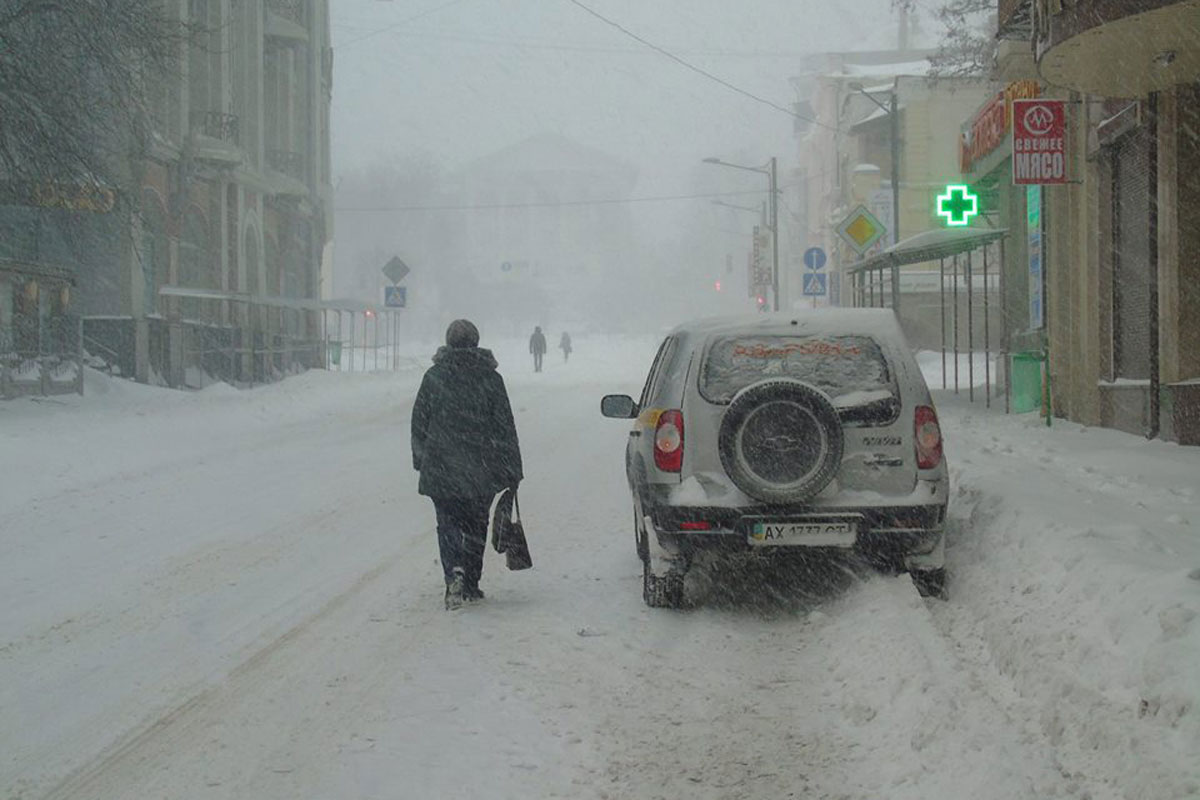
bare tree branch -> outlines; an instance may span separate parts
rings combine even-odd
[[[934,13],[944,32],[935,54],[930,57],[931,67],[930,74],[936,77],[955,77],[984,75],[990,71],[994,63],[996,41],[994,37],[996,6],[995,0],[943,0]],[[898,10],[913,12],[919,10],[917,0],[893,0],[893,7]]]
[[[147,88],[154,76],[176,74],[183,43],[188,40],[188,28],[165,14],[158,0],[0,0],[0,121],[0,180],[12,191],[14,187],[63,183],[78,185],[116,184],[123,160],[140,148],[148,120]]]

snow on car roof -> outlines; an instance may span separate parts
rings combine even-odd
[[[703,336],[741,334],[772,336],[787,336],[809,334],[848,335],[870,335],[878,341],[905,342],[905,337],[892,310],[885,308],[828,308],[792,312],[761,313],[700,319],[681,324],[671,331],[671,335]]]

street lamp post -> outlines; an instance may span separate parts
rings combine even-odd
[[[869,99],[887,113],[889,119],[890,165],[892,197],[892,240],[894,244],[900,241],[900,206],[899,183],[899,146],[897,86],[894,84],[890,93],[889,101],[886,106],[869,93],[859,81],[847,84],[851,90],[858,92]],[[898,267],[893,267],[892,286],[892,294],[893,308],[899,308]]]
[[[702,162],[735,168],[767,175],[769,182],[769,209],[770,221],[768,226],[772,236],[772,282],[773,310],[778,311],[780,307],[779,273],[778,262],[778,210],[776,157],[772,156],[766,167],[751,167],[729,163],[715,157],[705,158]]]

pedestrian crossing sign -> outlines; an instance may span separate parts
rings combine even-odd
[[[803,282],[802,287],[804,296],[825,296],[827,292],[827,273],[820,273],[811,272],[803,274]]]

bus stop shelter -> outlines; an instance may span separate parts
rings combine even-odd
[[[954,354],[953,371],[955,393],[959,391],[959,355],[961,351],[960,334],[964,315],[969,397],[974,400],[974,354],[977,342],[975,321],[977,285],[983,285],[981,308],[986,402],[990,407],[992,378],[990,362],[991,354],[989,287],[993,269],[1001,298],[1004,293],[1003,274],[1004,250],[1008,229],[985,229],[966,227],[949,227],[925,231],[905,239],[870,257],[848,265],[846,274],[851,282],[850,291],[855,306],[891,306],[897,315],[901,314],[901,270],[902,266],[937,262],[936,282],[940,308],[942,387],[948,389],[947,350]],[[1007,356],[1008,330],[1001,307],[1001,340],[998,355]],[[960,310],[960,289],[966,297],[965,315]],[[988,255],[994,245],[999,248],[998,257]],[[1006,411],[1008,406],[1008,381],[1006,381]]]

